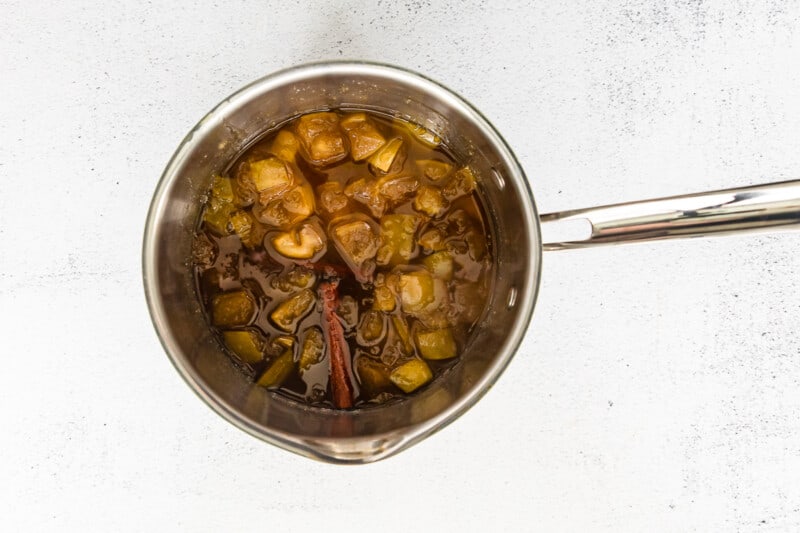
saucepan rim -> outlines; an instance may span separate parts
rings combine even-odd
[[[325,61],[298,65],[274,72],[252,82],[225,98],[202,118],[183,139],[166,166],[158,182],[147,214],[142,249],[142,271],[145,296],[150,316],[158,338],[174,367],[193,391],[216,413],[235,426],[260,439],[301,455],[336,463],[367,463],[393,455],[450,424],[476,403],[492,387],[519,349],[531,320],[540,285],[542,252],[540,223],[529,181],[515,155],[497,129],[469,102],[445,86],[421,74],[398,66],[366,61]],[[208,387],[190,366],[168,330],[158,284],[156,236],[168,199],[166,194],[187,154],[232,106],[242,105],[272,89],[297,81],[308,81],[315,77],[343,73],[355,76],[366,75],[392,79],[416,87],[456,108],[478,126],[483,136],[498,153],[521,194],[517,195],[523,218],[519,223],[527,225],[531,258],[530,266],[524,274],[524,290],[514,293],[512,305],[520,306],[518,317],[508,330],[506,349],[486,370],[471,391],[431,418],[415,426],[385,435],[387,445],[371,454],[346,457],[331,454],[293,435],[270,430],[252,422]],[[369,440],[379,440],[383,435],[370,435]],[[359,441],[366,437],[352,437]]]

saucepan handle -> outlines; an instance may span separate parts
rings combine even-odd
[[[585,239],[543,243],[543,250],[557,250],[589,247],[602,245],[758,231],[762,232],[788,228],[800,229],[800,180],[783,182],[610,205],[545,214],[540,217],[542,223],[584,219],[591,223],[591,235]]]

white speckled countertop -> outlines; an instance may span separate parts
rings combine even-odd
[[[524,345],[496,386],[479,404],[446,430],[391,459],[367,467],[339,467],[313,462],[259,442],[216,416],[184,385],[159,346],[145,307],[140,270],[141,237],[150,196],[169,156],[191,126],[226,94],[273,70],[309,60],[359,58],[398,64],[427,74],[467,97],[500,128],[528,173],[542,212],[800,177],[800,4],[632,0],[628,2],[474,2],[271,2],[165,3],[151,2],[0,2],[0,330],[3,340],[0,380],[0,529],[7,531],[293,531],[423,530],[454,531],[799,531],[800,512],[800,233],[695,240],[546,254],[539,303]]]

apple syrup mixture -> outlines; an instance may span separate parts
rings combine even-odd
[[[490,284],[491,250],[473,170],[451,159],[437,137],[420,126],[370,113],[337,111],[306,114],[290,121],[249,148],[233,163],[228,174],[214,177],[193,244],[193,258],[199,295],[211,326],[228,354],[259,385],[313,405],[343,409],[381,403],[409,395],[432,381],[456,361],[484,308]]]

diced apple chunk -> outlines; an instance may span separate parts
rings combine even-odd
[[[437,160],[431,159],[425,160],[417,160],[416,164],[424,176],[434,182],[438,182],[450,175],[453,168],[451,164]]]
[[[362,316],[357,331],[357,341],[364,346],[372,346],[379,343],[384,337],[386,333],[386,317],[382,312],[374,310],[367,310]]]
[[[396,204],[411,197],[420,186],[419,180],[415,177],[411,176],[385,176],[377,180],[377,186],[379,194],[392,203]]]
[[[344,159],[348,154],[347,142],[340,128],[338,114],[327,112],[304,115],[298,119],[296,129],[297,135],[304,150],[308,162],[316,166],[326,166]]]
[[[249,212],[240,210],[233,213],[230,218],[230,226],[239,237],[243,245],[250,249],[257,248],[263,244],[263,240],[266,230]]]
[[[293,337],[288,335],[279,335],[273,339],[271,344],[276,347],[287,349],[292,349],[295,342]]]
[[[373,259],[378,251],[379,243],[378,231],[373,222],[363,215],[353,215],[334,220],[329,227],[329,234],[337,250],[356,276],[357,281],[364,282],[371,280],[374,264]]]
[[[255,331],[249,330],[229,330],[222,333],[225,344],[231,352],[232,352],[242,361],[249,364],[259,363],[263,358],[262,342],[259,336]]]
[[[401,302],[403,311],[411,314],[415,314],[424,311],[429,304],[433,303],[435,299],[434,286],[434,281],[430,273],[425,270],[421,270],[408,273],[401,274],[399,284]]]
[[[440,251],[427,256],[423,261],[423,265],[429,270],[434,277],[447,281],[451,280],[453,276],[454,266],[452,255],[447,251]]]
[[[228,178],[216,175],[213,179],[209,198],[203,216],[203,222],[215,233],[219,235],[225,235],[229,233],[228,225],[230,216],[236,209],[234,202],[234,195],[231,180]]]
[[[390,380],[398,387],[406,393],[412,392],[432,380],[433,376],[429,366],[423,361],[418,359],[414,359],[400,366],[393,371],[390,376]]]
[[[271,156],[264,159],[244,163],[240,166],[237,178],[246,183],[251,182],[255,191],[259,196],[262,204],[276,197],[288,189],[293,185],[293,177],[291,172],[286,163],[277,157]]]
[[[297,322],[308,314],[314,306],[316,302],[316,298],[314,292],[309,289],[305,289],[296,293],[280,304],[274,309],[270,316],[271,320],[277,327],[286,332],[293,333],[296,328]]]
[[[285,229],[296,224],[310,216],[314,211],[314,198],[313,191],[307,182],[302,181],[279,197],[262,206],[258,205],[254,206],[253,212],[257,219],[266,224],[271,226]]]
[[[230,214],[236,207],[229,203],[227,208],[213,210],[208,206],[203,214],[203,223],[216,234],[219,235],[226,235],[229,233],[228,224],[230,220]]]
[[[418,241],[420,246],[426,251],[438,251],[446,249],[445,237],[447,237],[440,227],[435,226],[423,232]]]
[[[344,192],[346,196],[368,207],[374,217],[379,218],[391,207],[411,197],[418,188],[420,184],[418,179],[412,176],[395,176],[389,175],[377,179],[364,177],[353,180],[345,187]]]
[[[400,121],[414,137],[425,145],[430,148],[435,148],[439,146],[441,142],[440,138],[428,129],[416,123],[405,121]]]
[[[299,368],[301,373],[306,371],[312,366],[321,362],[324,356],[325,346],[324,337],[321,329],[316,326],[312,326],[304,330],[302,345],[299,360]]]
[[[441,216],[446,212],[449,203],[444,197],[439,189],[433,186],[423,185],[417,192],[413,204],[414,209],[431,217],[437,218]]]
[[[270,363],[268,367],[257,381],[257,385],[267,388],[275,388],[281,385],[289,376],[294,368],[292,349],[286,349],[280,356]]]
[[[448,200],[452,201],[463,196],[469,195],[475,190],[476,184],[476,179],[472,170],[468,167],[463,167],[454,174],[452,178],[443,186],[442,193]]]
[[[310,259],[324,250],[325,246],[325,236],[315,224],[305,223],[298,228],[283,232],[278,233],[271,237],[270,241],[277,252],[285,257],[292,259]]]
[[[392,388],[392,383],[390,379],[390,370],[386,365],[365,355],[361,355],[356,360],[356,373],[359,383],[361,389],[367,396],[372,397],[382,392],[386,392]]]
[[[368,207],[374,217],[379,218],[384,214],[388,207],[388,201],[381,195],[378,187],[379,183],[376,179],[362,177],[352,181],[345,187],[344,192],[346,196]]]
[[[284,161],[292,163],[296,163],[296,155],[299,148],[299,141],[295,135],[290,131],[286,129],[281,129],[273,140],[269,151]]]
[[[323,165],[343,159],[347,154],[345,142],[343,136],[338,133],[324,133],[315,137],[309,147],[309,154],[315,164]]]
[[[346,332],[349,331],[357,326],[359,315],[359,306],[355,299],[349,295],[344,295],[340,300],[336,308],[336,312]]]
[[[388,286],[384,285],[376,282],[373,295],[374,298],[373,303],[373,309],[380,311],[391,312],[396,308],[396,299],[394,294]]]
[[[272,278],[270,283],[272,288],[285,292],[292,292],[297,289],[309,288],[316,282],[316,276],[313,270],[309,268],[296,265],[290,269]]]
[[[263,206],[258,205],[254,206],[252,212],[259,221],[267,225],[278,228],[286,228],[292,225],[293,218],[285,208],[283,203],[280,199],[276,199]]]
[[[232,188],[232,184],[230,178],[219,176],[214,176],[211,191],[211,196],[208,202],[213,205],[220,203],[232,203],[234,200],[234,196]]]
[[[450,328],[444,328],[430,331],[417,331],[415,335],[415,340],[421,356],[426,359],[432,360],[449,359],[457,356],[457,347]]]
[[[416,246],[414,237],[421,218],[417,215],[395,214],[382,216],[380,223],[381,233],[381,244],[377,254],[377,263],[381,265],[396,265],[408,262],[414,254]]]
[[[350,146],[351,156],[354,161],[360,161],[365,159],[370,156],[386,144],[386,140],[381,134],[373,122],[367,117],[365,113],[354,113],[346,116],[341,120],[341,126],[347,134],[350,141]]]
[[[314,211],[314,197],[313,190],[309,184],[304,181],[299,184],[295,187],[286,192],[282,199],[285,209],[293,216],[303,219],[311,215]]]
[[[215,297],[212,302],[212,322],[217,326],[228,327],[243,326],[248,324],[252,319],[256,311],[256,304],[252,297],[245,291],[235,291],[220,294]]]
[[[393,170],[396,172],[400,170],[405,159],[405,146],[402,138],[397,137],[392,139],[370,157],[369,162],[372,167],[383,173],[387,173]]]
[[[344,188],[340,182],[330,181],[322,184],[317,187],[318,204],[324,213],[330,215],[334,215],[347,207],[348,199],[344,192]]]

